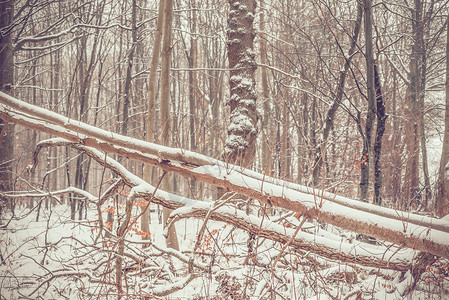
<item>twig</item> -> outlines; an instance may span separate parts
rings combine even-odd
[[[307,213],[303,215],[303,219],[296,229],[293,235],[285,244],[276,258],[272,266],[271,272],[271,276],[273,279],[274,275],[274,271],[277,263],[285,250],[292,242],[295,238],[302,226],[305,222],[307,218]]]

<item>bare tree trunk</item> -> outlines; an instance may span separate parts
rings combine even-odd
[[[188,74],[189,86],[189,115],[190,143],[190,150],[197,151],[197,142],[196,137],[197,133],[195,124],[197,116],[196,107],[196,94],[197,84],[195,76],[195,71],[192,71],[197,68],[197,38],[192,35],[190,41],[190,52],[188,58],[189,66],[192,70]],[[191,12],[191,32],[194,33],[196,32],[196,11],[194,8]],[[190,186],[192,198],[196,199],[197,187],[196,181],[192,180],[190,182]],[[191,6],[194,7],[195,6],[195,2],[191,0]]]
[[[58,112],[58,108],[57,101],[59,94],[58,90],[60,86],[60,75],[59,77],[60,69],[60,51],[56,51],[54,59],[55,61],[53,65],[54,67],[54,75],[55,76],[51,75],[53,79],[52,81],[53,83],[52,88],[55,90],[51,94],[53,98],[53,105],[51,108],[52,111]],[[58,162],[58,156],[59,151],[55,148],[52,154],[52,158],[51,169],[54,170],[54,173],[52,181],[52,185],[51,190],[57,190],[58,186],[59,178],[58,174],[59,170],[57,170]],[[52,205],[56,205],[56,202],[53,198]]]
[[[391,132],[392,136],[390,145],[390,149],[400,149],[397,151],[390,151],[389,166],[388,171],[385,175],[389,174],[386,181],[389,185],[385,185],[387,195],[385,196],[393,200],[396,206],[400,198],[401,188],[401,182],[402,164],[396,162],[401,162],[402,152],[400,144],[401,134],[401,129],[399,125],[397,114],[398,110],[397,105],[397,93],[398,87],[397,72],[394,68],[392,72],[393,80],[392,105],[391,110],[392,119]]]
[[[227,51],[230,73],[230,98],[228,102],[230,109],[230,121],[227,131],[228,136],[225,142],[225,151],[224,156],[226,161],[233,164],[249,168],[253,165],[256,153],[257,122],[258,118],[256,107],[255,75],[256,65],[254,47],[254,40],[255,34],[253,24],[256,7],[256,0],[229,0],[230,8],[228,19],[227,44]],[[253,254],[254,235],[250,234],[247,242],[248,254],[245,264]],[[251,198],[249,198],[247,204],[247,208],[246,212],[249,213]],[[223,195],[223,190],[218,190],[219,197]]]
[[[446,216],[449,212],[449,164],[448,166],[449,158],[449,16],[447,22],[447,33],[446,56],[446,76],[445,89],[446,95],[445,118],[445,127],[442,151],[440,162],[437,185],[436,187],[435,208],[436,214],[440,217]]]
[[[34,149],[35,149],[37,142],[38,135],[39,133],[34,131],[30,133],[31,135],[29,141],[30,139],[30,146]],[[31,99],[31,103],[36,106],[36,99],[35,90],[37,89],[33,89],[28,91],[28,93],[27,98]],[[37,181],[38,176],[38,172],[34,172],[30,174],[29,179],[32,185],[33,184]],[[27,203],[27,207],[31,209],[32,208],[34,207],[34,199],[30,199]],[[32,51],[30,52],[30,59],[33,55]],[[31,71],[33,72],[35,68],[33,67]]]
[[[129,117],[130,95],[131,89],[132,74],[134,54],[137,42],[136,12],[137,6],[136,0],[132,0],[132,14],[131,27],[132,43],[128,53],[127,62],[126,77],[124,85],[124,89],[123,112],[123,118],[121,131],[122,135],[127,135],[128,131]]]
[[[268,76],[266,68],[262,66],[261,71],[262,102],[263,107],[262,128],[262,168],[263,172],[267,172],[270,166],[269,161],[270,163],[268,148],[269,127],[268,125],[270,112],[270,95],[268,85]],[[267,65],[267,54],[265,30],[265,0],[259,0],[260,8],[260,21],[259,25],[260,33],[260,60],[262,65]]]
[[[164,8],[163,38],[162,43],[161,68],[161,106],[160,110],[161,116],[161,145],[170,146],[171,142],[171,129],[170,102],[170,73],[171,43],[173,12],[173,4],[172,0],[166,0]],[[175,228],[173,225],[168,231],[168,234],[166,238],[167,247],[179,250],[179,246]],[[173,189],[173,176],[166,176],[162,184],[163,189],[171,192]],[[164,207],[163,212],[163,221],[165,225],[170,215],[171,211],[170,209]]]
[[[384,134],[385,128],[386,119],[385,106],[383,101],[383,97],[381,87],[380,78],[378,72],[377,66],[375,63],[374,68],[374,79],[376,94],[376,100],[377,112],[376,110],[377,122],[376,136],[373,148],[374,172],[374,203],[380,205],[382,204],[382,169],[381,162],[382,140]]]
[[[420,75],[420,81],[416,83],[419,87],[417,97],[418,97],[417,101],[419,109],[419,127],[420,141],[422,161],[423,175],[424,179],[424,191],[425,189],[424,197],[422,205],[426,208],[428,203],[432,196],[430,182],[428,161],[427,154],[426,133],[424,120],[425,100],[426,89],[427,69],[427,53],[426,48],[424,44],[424,20],[422,20],[418,23],[421,24],[417,31],[416,35],[418,47],[418,55],[420,56],[419,65],[418,71]]]
[[[420,117],[418,100],[420,95],[421,75],[421,60],[419,40],[419,31],[422,30],[422,4],[421,0],[414,0],[415,5],[412,16],[412,28],[414,37],[411,51],[410,66],[410,82],[408,87],[407,96],[406,112],[407,116],[406,124],[407,160],[405,178],[403,188],[403,197],[401,200],[402,209],[404,209],[410,204],[417,201],[421,198],[419,186],[419,121]]]
[[[257,123],[255,82],[254,75],[256,69],[256,65],[253,44],[255,35],[253,26],[256,4],[256,0],[229,0],[230,7],[227,36],[228,57],[230,72],[230,98],[228,103],[231,111],[230,119],[230,123],[228,127],[228,135],[225,145],[225,157],[228,162],[246,167],[252,166],[255,157],[256,149]]]
[[[127,198],[125,208],[125,217],[123,222],[117,230],[117,235],[119,239],[118,242],[118,249],[116,259],[116,270],[115,268],[116,276],[116,284],[118,292],[117,299],[122,299],[124,293],[123,288],[122,281],[122,277],[123,273],[122,269],[124,255],[125,243],[125,236],[129,229],[129,227],[133,205],[133,200]]]
[[[422,163],[424,182],[425,188],[424,186],[425,194],[424,192],[423,206],[425,209],[428,205],[428,202],[432,196],[430,180],[429,171],[429,167],[428,160],[425,128],[424,117],[424,93],[425,87],[423,86],[419,102],[419,108],[420,108],[419,112],[420,118],[419,123],[420,143],[421,149]]]
[[[355,53],[360,30],[361,28],[363,9],[362,4],[358,2],[357,7],[357,14],[356,21],[354,25],[354,29],[352,37],[351,45],[346,58],[345,59],[344,70],[340,73],[339,80],[336,93],[335,98],[333,102],[326,115],[323,131],[322,138],[316,150],[315,157],[315,161],[313,167],[313,182],[318,183],[319,177],[323,163],[323,154],[326,148],[328,139],[333,126],[335,116],[338,109],[343,99],[344,92],[346,79],[351,63],[353,57]],[[312,115],[312,122],[315,122],[315,119]]]
[[[280,175],[283,180],[287,180],[289,177],[289,172],[290,166],[288,162],[288,132],[289,128],[288,115],[288,110],[286,100],[288,97],[283,96],[282,111],[282,127],[281,142],[280,169]]]
[[[88,98],[87,80],[86,77],[90,75],[86,71],[87,60],[86,49],[87,37],[82,37],[78,46],[78,50],[79,56],[78,60],[79,66],[78,74],[79,86],[79,112],[78,119],[84,122],[87,120]],[[84,176],[84,172],[83,167],[85,163],[85,158],[83,154],[82,154],[77,157],[76,161],[75,178],[75,186],[82,189],[82,184]],[[78,205],[79,216],[80,220],[82,216],[81,209],[82,202],[75,198],[71,198],[71,216],[72,220],[75,220],[76,213]]]
[[[87,46],[87,36],[81,39],[79,47],[80,52],[79,63],[79,99],[80,103],[79,110],[79,120],[86,122],[88,118],[90,90],[92,75],[96,62],[96,54],[98,39],[95,39],[90,52],[90,59],[88,63]],[[76,186],[82,189],[86,189],[90,170],[90,158],[86,159],[82,154],[77,158],[76,165],[76,173],[75,182]],[[72,204],[74,207],[78,203],[79,219],[82,219],[82,213],[84,209],[87,214],[87,208],[85,200],[78,201],[73,201]]]
[[[370,172],[370,164],[372,136],[375,116],[375,98],[374,75],[374,61],[372,39],[372,0],[364,0],[364,14],[365,18],[364,21],[366,50],[365,57],[366,57],[367,79],[367,88],[368,108],[367,117],[365,125],[365,133],[363,139],[363,145],[361,169],[360,190],[360,201],[368,201],[369,182]]]
[[[128,53],[127,61],[126,76],[124,84],[123,116],[123,120],[121,126],[121,134],[125,136],[128,134],[129,113],[131,86],[134,52],[136,47],[137,41],[136,13],[137,7],[137,0],[132,0],[132,8],[131,6],[132,14],[131,26],[132,43]],[[124,241],[130,220],[133,203],[133,199],[126,199],[125,218],[117,231],[117,236],[119,237],[118,246],[118,254],[116,258],[116,283],[118,291],[118,300],[123,296],[122,279],[122,275],[124,248]]]
[[[151,61],[150,72],[148,79],[148,114],[146,120],[146,141],[150,142],[154,142],[155,134],[156,104],[157,93],[158,69],[161,47],[163,23],[164,23],[164,9],[165,1],[161,0],[159,4],[158,13],[158,18],[156,28],[154,35],[154,42]],[[155,171],[153,166],[145,164],[143,177],[145,181],[154,184],[154,173]],[[141,217],[141,231],[145,232],[149,232],[149,226],[150,216],[148,208]],[[146,237],[147,240],[150,237]]]
[[[220,128],[219,111],[219,105],[220,107],[219,98],[220,100],[219,93],[219,76],[217,71],[209,71],[209,83],[210,91],[209,96],[211,100],[211,111],[212,119],[211,117],[212,127],[212,132],[215,134],[212,134],[212,138],[210,150],[210,156],[214,157],[218,156],[220,152],[219,150],[220,136],[218,133]]]
[[[11,191],[13,187],[12,184],[12,165],[14,149],[14,128],[13,124],[8,124],[7,122],[0,118],[0,193],[6,191]],[[12,89],[14,77],[13,54],[12,42],[10,33],[6,33],[0,32],[0,91],[10,94],[13,93]],[[14,8],[14,0],[0,2],[0,29],[5,30],[12,23]],[[3,211],[7,206],[7,198],[3,196],[0,196],[0,218],[1,218]]]

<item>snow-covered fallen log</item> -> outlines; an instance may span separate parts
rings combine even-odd
[[[412,215],[406,212],[400,212],[362,203],[316,190],[310,190],[304,187],[281,181],[238,167],[189,151],[165,147],[105,131],[78,121],[71,120],[55,113],[26,103],[0,92],[0,114],[2,118],[35,130],[43,131],[68,140],[81,146],[88,146],[109,153],[117,154],[156,166],[169,172],[173,172],[224,188],[243,195],[257,199],[262,202],[290,210],[344,229],[367,235],[399,245],[443,257],[449,258],[449,221]]]
[[[261,217],[250,214],[231,205],[224,205],[215,209],[212,202],[206,202],[183,197],[157,189],[129,171],[122,165],[115,160],[96,149],[75,143],[59,138],[55,138],[39,142],[35,155],[37,159],[37,152],[44,147],[61,146],[70,146],[88,155],[100,164],[116,173],[131,189],[129,198],[141,198],[151,202],[174,210],[171,217],[172,221],[177,221],[181,219],[190,217],[203,219],[209,214],[210,219],[230,224],[242,230],[276,242],[284,244],[291,240],[290,245],[296,249],[317,254],[329,259],[371,267],[407,271],[411,268],[413,254],[410,249],[400,249],[393,247],[376,246],[357,241],[351,244],[340,240],[319,236],[302,231],[294,235],[295,230]]]

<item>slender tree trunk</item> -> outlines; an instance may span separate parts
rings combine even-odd
[[[123,272],[122,268],[124,255],[125,243],[125,236],[129,229],[129,227],[133,205],[132,199],[126,199],[124,218],[123,222],[117,230],[117,237],[119,238],[118,243],[118,247],[116,259],[116,270],[115,268],[116,276],[116,284],[118,292],[117,299],[122,299],[124,293],[123,289],[122,278]]]
[[[31,140],[31,145],[32,149],[35,149],[38,140],[40,139],[41,133],[34,133]],[[32,64],[31,69],[30,71],[33,77],[33,86],[36,86],[35,78],[36,74],[36,61],[34,60]],[[38,104],[37,103],[37,91],[34,87],[31,91],[31,95],[28,97],[30,97],[33,104],[34,105]],[[37,172],[33,172],[32,179],[33,184],[37,184],[38,177],[39,178],[41,178],[41,173],[40,175],[38,170]],[[33,208],[34,204],[34,200],[32,198],[29,203],[29,208]],[[31,58],[35,55],[34,51],[29,53]],[[42,168],[38,168],[39,170]],[[37,213],[39,214],[39,210]],[[36,222],[38,219],[37,217]],[[40,210],[40,205],[39,208]]]
[[[13,124],[7,124],[4,120],[0,119],[0,192],[11,191],[13,187],[12,182],[12,165],[14,149],[14,128]],[[13,53],[12,42],[10,33],[5,34],[1,31],[0,36],[0,91],[13,95],[12,87],[14,80]],[[0,2],[0,29],[7,28],[12,22],[14,7],[14,0]],[[7,206],[7,198],[0,195],[0,223],[3,211]]]
[[[445,89],[446,95],[445,118],[445,127],[444,134],[442,151],[439,169],[438,178],[436,189],[435,205],[435,209],[436,213],[439,217],[443,217],[449,213],[449,164],[448,166],[449,158],[449,16],[447,22],[447,33],[446,56],[446,76]]]
[[[397,149],[397,151],[390,151],[389,166],[387,173],[389,177],[386,181],[389,184],[384,186],[387,188],[388,194],[385,196],[392,199],[396,206],[399,204],[400,195],[401,191],[401,182],[402,164],[400,163],[402,156],[402,147],[400,146],[401,134],[402,129],[400,128],[397,115],[398,111],[397,104],[397,92],[398,88],[397,71],[393,69],[392,73],[393,79],[392,103],[391,114],[393,116],[391,123],[391,134],[393,135],[391,139],[390,149]]]
[[[158,73],[158,68],[160,56],[164,17],[164,10],[165,0],[161,0],[159,3],[157,24],[154,34],[154,41],[150,69],[150,73],[148,79],[148,114],[146,120],[146,133],[145,137],[147,142],[155,142],[155,130],[156,108]],[[143,177],[145,181],[154,184],[154,167],[147,164],[144,167],[144,173]],[[141,217],[141,231],[149,233],[149,228],[150,218],[149,209],[147,209],[145,213]]]
[[[161,68],[161,106],[160,110],[161,116],[161,144],[167,146],[171,146],[171,129],[170,102],[170,75],[171,41],[173,14],[173,4],[172,0],[166,0],[164,8],[163,38],[162,43]],[[179,250],[179,246],[175,228],[173,225],[169,230],[166,240],[167,244],[167,247]],[[163,190],[171,192],[173,189],[173,176],[169,175],[164,178],[162,185]],[[163,207],[163,221],[165,225],[170,215],[171,211],[170,209]]]
[[[35,149],[37,142],[39,132],[32,131],[30,134],[30,144],[29,144],[32,149]],[[35,90],[37,89],[30,89],[27,95],[28,99],[31,99],[33,105],[36,105],[36,101]],[[36,183],[38,177],[38,172],[32,172],[29,177],[30,182],[32,185]],[[30,208],[30,209],[34,207],[34,199],[30,198],[28,202],[27,203],[28,208]],[[34,54],[35,53],[31,52],[29,53],[30,57],[29,56],[30,60]],[[32,67],[32,72],[36,68]],[[35,66],[35,63],[33,63],[33,66]]]
[[[307,134],[308,126],[309,122],[308,113],[308,109],[309,95],[306,93],[304,93],[301,99],[301,106],[303,111],[301,120],[302,120],[301,126],[297,127],[298,142],[297,145],[297,168],[298,170],[297,183],[301,184],[305,184],[304,179],[308,171],[308,160],[307,155],[304,150],[307,149],[307,141],[308,143]]]
[[[85,74],[85,65],[87,64],[86,60],[87,58],[86,51],[87,36],[80,39],[80,44],[78,45],[79,61],[79,71],[78,75],[79,85],[79,112],[78,119],[84,122],[86,121],[88,104],[87,103],[88,96],[87,93],[85,76],[90,76],[87,74]],[[83,176],[83,167],[85,158],[83,154],[81,154],[76,158],[75,181],[75,186],[78,188],[82,188]],[[75,220],[76,212],[78,206],[79,215],[79,219],[81,219],[82,215],[81,209],[82,205],[82,201],[72,197],[71,208],[71,216],[72,220]]]
[[[410,66],[410,82],[408,87],[406,105],[406,116],[407,114],[406,127],[407,159],[405,178],[403,188],[403,197],[401,200],[401,208],[406,209],[408,205],[417,201],[420,199],[419,178],[419,121],[420,117],[418,100],[419,101],[421,78],[421,60],[419,40],[420,30],[422,30],[422,4],[421,0],[414,0],[415,5],[412,16],[413,43],[411,51]]]
[[[309,161],[315,160],[315,162],[311,169],[311,173],[309,177],[312,181],[313,185],[317,184],[319,179],[319,174],[321,173],[322,159],[321,147],[318,147],[317,140],[317,97],[314,96],[312,100],[309,116],[310,119],[308,132],[309,142]],[[314,88],[314,95],[317,90],[318,89]],[[317,165],[317,163],[317,156],[319,161]],[[319,167],[319,170],[314,170]],[[323,135],[324,137],[324,132]]]
[[[364,14],[365,42],[366,54],[365,52],[367,75],[366,73],[367,84],[368,111],[365,126],[365,134],[363,140],[363,145],[361,169],[360,190],[360,201],[368,201],[368,198],[370,170],[371,144],[374,121],[376,115],[374,77],[374,61],[372,39],[372,0],[364,0]]]
[[[269,160],[268,146],[269,143],[268,138],[270,136],[269,131],[269,126],[268,126],[270,111],[270,97],[268,85],[268,76],[266,68],[262,66],[261,71],[262,103],[263,107],[262,128],[262,169],[265,174],[268,171],[270,158]],[[267,65],[267,53],[265,29],[265,0],[259,0],[260,10],[260,20],[259,24],[260,36],[260,60],[262,65]]]
[[[79,51],[80,49],[79,76],[79,81],[80,85],[79,90],[79,99],[80,103],[79,110],[79,120],[86,122],[88,118],[89,104],[90,90],[92,75],[95,66],[96,58],[95,60],[98,39],[95,39],[90,52],[90,60],[88,63],[87,46],[87,37],[83,37],[80,42]],[[90,159],[81,154],[77,159],[76,164],[76,173],[75,182],[76,186],[82,189],[86,189],[90,170]],[[78,202],[79,219],[82,219],[83,209],[87,214],[87,208],[85,200],[80,200],[82,201],[72,201],[72,205],[76,207],[77,202]]]
[[[275,159],[274,170],[275,176],[279,177],[279,179],[282,175],[282,164],[281,160],[282,150],[281,143],[282,145],[281,123],[281,122],[278,121],[276,123],[275,150]],[[275,103],[275,120],[281,120],[281,109],[279,103]]]
[[[134,54],[137,42],[137,36],[136,15],[137,5],[136,0],[132,0],[132,14],[131,27],[132,43],[130,48],[128,52],[127,62],[126,75],[124,86],[123,112],[123,118],[121,131],[122,135],[128,135],[129,114],[130,98],[131,88],[132,74]]]
[[[428,202],[432,196],[430,182],[428,161],[427,152],[426,133],[424,119],[425,101],[426,89],[427,67],[427,54],[426,49],[424,45],[424,38],[423,21],[420,21],[421,27],[419,31],[418,29],[417,36],[419,38],[417,42],[419,46],[420,64],[419,68],[420,76],[420,82],[416,82],[419,86],[418,102],[419,112],[419,127],[422,162],[423,174],[425,187],[424,188],[425,192],[424,194],[423,205],[426,209]]]
[[[60,51],[56,51],[54,59],[55,61],[53,65],[54,67],[54,75],[52,75],[53,79],[53,87],[54,91],[52,92],[53,96],[53,105],[50,109],[55,112],[58,112],[58,99],[59,93],[58,91],[60,87],[60,71],[61,73],[60,66],[61,66],[60,61]],[[58,187],[59,177],[58,175],[59,171],[57,168],[58,164],[59,150],[55,148],[53,151],[51,168],[54,172],[51,189],[56,191]],[[52,205],[56,205],[56,202],[53,198]]]
[[[195,125],[197,116],[196,101],[196,96],[197,82],[195,76],[195,71],[191,71],[188,73],[189,87],[189,112],[190,146],[190,150],[197,151],[197,144],[196,135],[198,134]],[[192,35],[190,41],[190,52],[188,58],[189,66],[192,70],[197,68],[197,38]],[[191,32],[195,33],[197,29],[196,28],[196,10],[194,9],[191,12]],[[194,200],[197,195],[197,185],[195,180],[190,180],[190,186],[192,197]],[[195,1],[191,1],[191,6],[193,9],[195,6]]]
[[[319,177],[323,163],[323,154],[326,148],[328,139],[334,123],[335,116],[340,105],[343,99],[344,92],[346,79],[351,63],[353,57],[355,53],[360,30],[361,28],[363,9],[362,4],[358,2],[357,7],[357,14],[356,21],[354,25],[354,29],[350,48],[348,52],[348,55],[345,59],[344,69],[340,74],[336,93],[335,98],[333,102],[326,115],[323,131],[322,138],[316,150],[315,161],[313,167],[313,182],[318,183]],[[312,122],[314,122],[314,118],[312,118]]]
[[[219,155],[219,150],[220,136],[218,133],[220,128],[219,117],[219,99],[220,99],[218,91],[219,87],[219,75],[217,71],[209,71],[209,83],[210,91],[209,96],[211,100],[211,111],[212,119],[211,117],[212,127],[212,143],[210,149],[211,151],[209,156],[216,157]]]
[[[289,176],[289,170],[290,166],[288,162],[288,135],[289,125],[288,110],[286,101],[287,97],[283,96],[282,111],[282,124],[281,145],[280,166],[281,164],[280,171],[280,175],[283,180],[288,180]]]
[[[381,87],[380,79],[376,63],[374,66],[374,79],[376,94],[376,100],[377,112],[376,110],[377,122],[376,136],[373,148],[374,174],[374,203],[380,205],[382,204],[382,169],[381,162],[382,140],[384,134],[385,128],[386,118],[385,107]]]
[[[132,8],[131,6],[132,14],[131,27],[132,43],[128,53],[127,61],[126,74],[124,85],[123,115],[123,119],[121,129],[121,134],[125,136],[128,134],[129,114],[130,99],[132,74],[134,54],[137,42],[136,12],[137,8],[137,0],[132,0]],[[125,237],[129,225],[133,203],[133,199],[126,199],[125,214],[125,218],[117,231],[117,236],[119,237],[118,248],[118,254],[116,258],[116,281],[118,292],[118,300],[123,296],[122,277],[123,261]]]
[[[189,89],[189,119],[190,139],[189,141],[191,150],[194,151],[197,149],[196,140],[195,119],[196,117],[196,87],[195,72],[191,71],[188,73]],[[196,38],[195,39],[192,34],[190,41],[190,52],[188,58],[189,68],[194,69],[197,67],[197,43]],[[191,32],[196,32],[196,11],[192,9],[191,16],[191,21],[192,23],[191,28]]]

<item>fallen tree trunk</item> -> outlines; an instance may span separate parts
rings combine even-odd
[[[373,205],[365,204],[361,205],[352,200],[316,190],[309,190],[303,187],[264,176],[243,168],[231,165],[193,152],[161,146],[105,131],[83,123],[69,119],[57,114],[26,103],[0,92],[0,116],[8,121],[16,123],[35,130],[43,131],[68,140],[81,146],[88,146],[109,153],[113,153],[156,166],[168,172],[173,172],[224,188],[243,195],[257,199],[261,202],[296,212],[302,215],[306,214],[310,217],[341,228],[370,236],[405,247],[421,251],[442,257],[449,258],[448,222],[433,218],[414,216],[408,213],[379,208]]]
[[[266,182],[303,193],[313,195],[325,200],[337,203],[344,206],[388,218],[440,230],[449,233],[449,222],[441,220],[377,206],[323,191],[318,189],[314,189],[274,178],[203,155],[188,150],[177,148],[172,148],[132,138],[101,129],[63,116],[53,112],[27,103],[0,92],[0,103],[5,104],[0,111],[11,117],[11,122],[18,123],[26,127],[45,132],[76,142],[108,152],[118,154],[133,159],[143,161],[147,159],[141,154],[150,154],[159,160],[159,166],[156,161],[152,164],[162,169],[161,162],[178,162],[192,167],[209,166],[215,166],[230,171],[239,173],[245,176],[259,181]],[[34,122],[26,122],[26,116],[32,117]],[[182,174],[193,178],[195,174]],[[61,126],[51,128],[50,124]],[[172,172],[178,172],[174,168]],[[24,113],[23,118],[19,117]]]
[[[294,229],[251,214],[247,216],[246,212],[230,205],[225,205],[215,210],[212,202],[207,202],[186,198],[157,189],[125,169],[121,164],[97,150],[83,145],[58,138],[39,142],[34,156],[36,165],[38,152],[44,147],[70,146],[86,154],[103,166],[116,173],[126,185],[132,189],[129,197],[140,198],[173,210],[170,222],[174,222],[186,218],[195,218],[204,219],[211,210],[210,219],[226,223],[254,235],[284,244],[294,236]],[[392,249],[382,246],[375,246],[361,242],[351,244],[319,236],[305,232],[299,232],[292,241],[290,245],[298,251],[311,252],[328,259],[357,264],[370,267],[395,270],[404,272],[410,269],[411,263],[410,258],[414,255],[405,249]],[[79,192],[93,202],[92,194]]]

